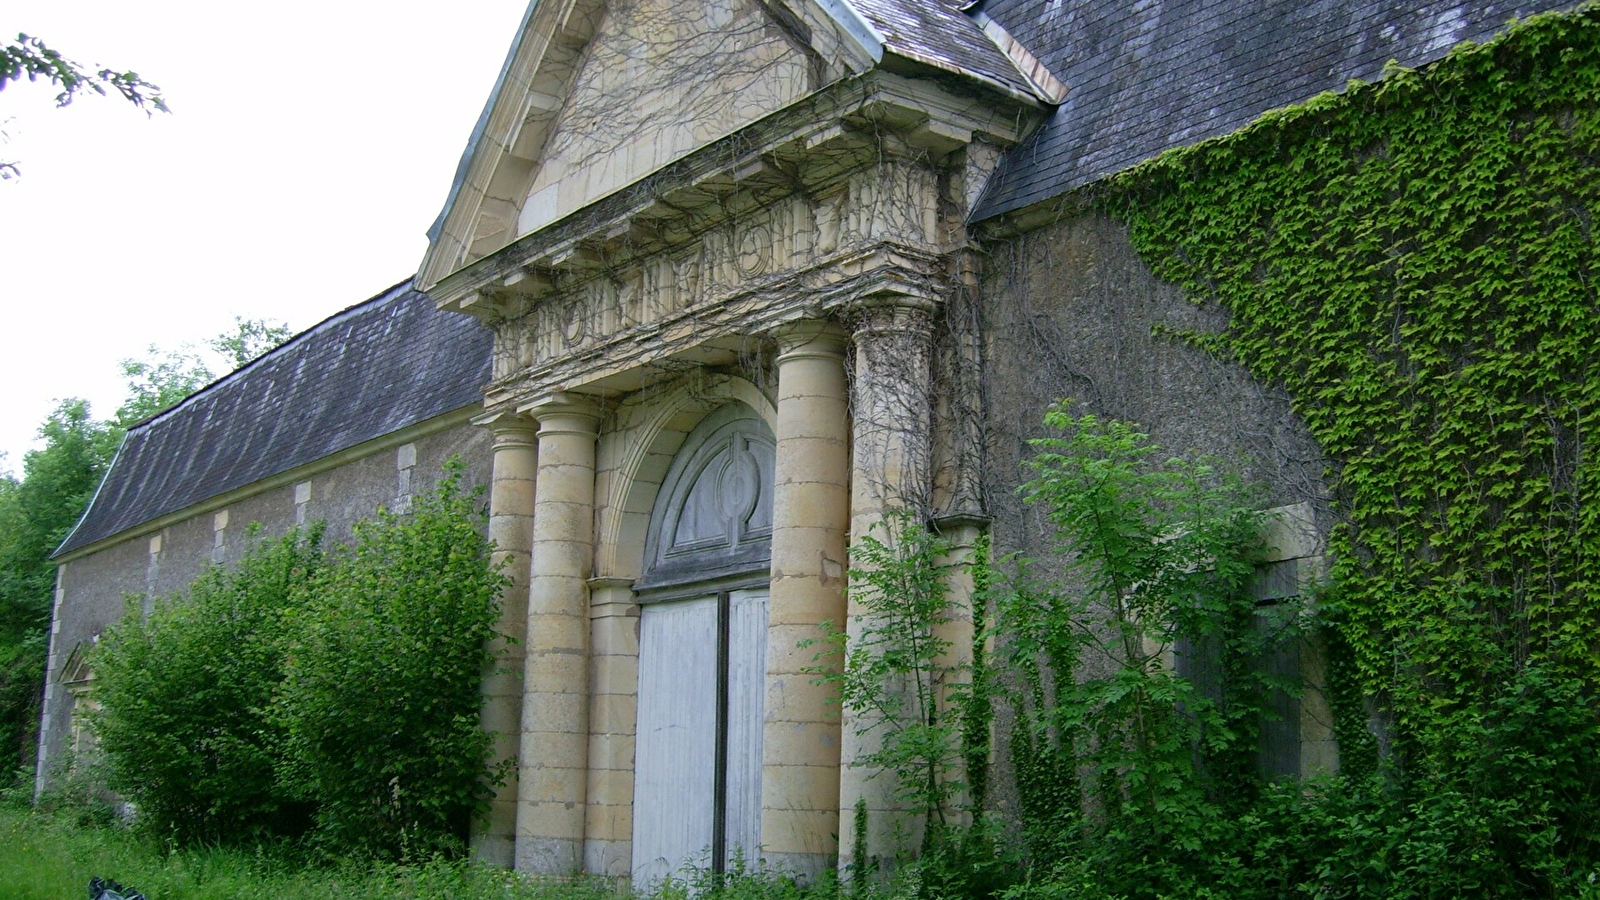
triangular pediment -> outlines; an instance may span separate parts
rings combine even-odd
[[[535,0],[465,156],[447,204],[433,230],[418,281],[427,287],[462,266],[626,186],[669,163],[875,63],[873,43],[837,0]]]

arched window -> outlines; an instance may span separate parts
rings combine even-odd
[[[746,405],[734,401],[713,412],[689,435],[669,470],[653,510],[647,541],[644,573],[634,588],[646,600],[706,592],[721,587],[766,584],[770,563],[775,442],[764,421]]]

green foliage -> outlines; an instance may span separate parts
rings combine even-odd
[[[1159,274],[1182,285],[1196,301],[1221,303],[1233,314],[1226,334],[1193,338],[1242,362],[1262,380],[1285,386],[1328,456],[1343,522],[1334,537],[1337,573],[1350,610],[1344,626],[1369,694],[1386,694],[1408,762],[1422,774],[1451,772],[1459,760],[1454,732],[1490,706],[1517,669],[1537,662],[1591,680],[1600,606],[1595,599],[1600,526],[1591,496],[1599,470],[1582,443],[1600,395],[1594,372],[1600,313],[1591,273],[1600,261],[1589,223],[1600,201],[1594,162],[1600,139],[1600,14],[1589,12],[1530,20],[1492,44],[1461,48],[1429,72],[1393,71],[1382,81],[1268,119],[1243,133],[1163,158],[1132,177],[1116,207],[1129,217],[1135,242]]]
[[[1595,865],[1600,826],[1595,768],[1600,619],[1600,467],[1585,441],[1600,405],[1600,309],[1593,277],[1600,261],[1593,226],[1600,202],[1600,12],[1591,8],[1526,20],[1490,44],[1463,46],[1424,72],[1392,68],[1383,80],[1270,116],[1243,132],[1171,153],[1123,177],[1103,203],[1128,220],[1135,245],[1156,273],[1231,314],[1226,331],[1185,338],[1239,362],[1265,383],[1282,385],[1330,460],[1329,477],[1341,522],[1330,540],[1339,595],[1336,671],[1342,754],[1350,771],[1372,770],[1378,743],[1360,739],[1353,724],[1368,718],[1355,698],[1374,704],[1386,741],[1387,827],[1407,836],[1384,860],[1433,895],[1553,896],[1573,893]]]
[[[386,512],[356,526],[354,546],[322,552],[319,528],[255,545],[235,569],[210,568],[182,595],[166,599],[146,619],[136,607],[104,636],[94,656],[96,700],[104,707],[94,720],[113,788],[137,804],[141,823],[181,844],[242,842],[310,833],[319,846],[333,853],[394,857],[460,850],[470,817],[483,809],[489,736],[478,727],[479,681],[492,660],[488,649],[504,579],[492,565],[475,494],[460,489],[461,463],[452,459],[437,490],[416,497],[407,514]]]
[[[269,324],[264,320],[236,317],[233,331],[226,331],[206,342],[209,348],[224,359],[230,370],[236,370],[245,366],[279,346],[293,336],[293,332],[286,323]]]
[[[36,757],[39,719],[41,712],[41,691],[47,655],[47,643],[42,632],[34,632],[16,643],[0,644],[0,760],[18,767],[31,778],[31,764]]]
[[[125,359],[120,362],[122,373],[128,384],[128,396],[116,413],[116,424],[126,429],[175,405],[214,380],[216,376],[207,365],[202,355],[190,347],[164,351],[152,344],[144,359]]]
[[[488,646],[499,611],[499,595],[507,579],[490,563],[490,546],[480,532],[479,493],[461,490],[462,464],[454,459],[436,491],[415,498],[409,513],[380,512],[376,519],[356,525],[354,546],[334,557],[311,581],[306,606],[295,614],[293,648],[285,669],[276,718],[288,732],[285,780],[303,797],[316,800],[318,831],[333,846],[387,855],[460,847],[471,817],[487,809],[486,763],[492,738],[479,726],[479,681],[493,661]]]
[[[38,431],[45,445],[24,455],[21,480],[0,472],[0,768],[31,767],[35,752],[55,569],[49,558],[69,533],[87,507],[127,427],[166,408],[213,379],[201,355],[189,350],[163,353],[152,347],[148,359],[122,361],[130,395],[114,421],[96,421],[85,401],[73,399],[60,402]],[[233,332],[222,333],[208,344],[232,363],[244,363],[277,345],[288,336],[286,326],[238,318]]]
[[[164,350],[152,344],[143,359],[123,359],[120,365],[128,386],[128,396],[116,415],[117,425],[128,428],[173,406],[218,378],[205,353],[188,343],[176,350]],[[204,344],[213,355],[220,358],[229,371],[241,368],[283,343],[293,334],[285,324],[268,324],[265,320],[251,319],[236,316],[233,330],[221,332]]]
[[[1060,585],[1039,579],[1027,561],[1009,560],[1012,577],[997,579],[990,592],[996,609],[997,641],[1017,682],[1009,702],[1018,714],[1011,741],[1025,836],[1035,861],[1069,858],[1086,873],[1113,872],[1158,890],[1183,884],[1222,823],[1248,807],[1262,787],[1253,767],[1264,700],[1275,689],[1295,689],[1268,676],[1259,664],[1279,645],[1298,638],[1298,609],[1258,610],[1249,588],[1262,549],[1263,522],[1242,483],[1207,464],[1160,458],[1156,447],[1126,424],[1070,415],[1060,406],[1049,411],[1045,424],[1059,434],[1033,441],[1035,478],[1023,488],[1028,501],[1042,505],[1056,532],[1063,572]],[[1203,680],[1184,671],[1208,672]]]
[[[61,402],[38,432],[45,446],[25,454],[21,481],[0,473],[0,768],[29,767],[34,757],[55,572],[47,557],[71,529],[93,493],[113,451],[117,435],[103,423],[92,421],[87,404],[78,399]]]
[[[409,863],[357,863],[315,864],[294,853],[251,848],[209,846],[177,849],[146,833],[105,824],[88,828],[69,816],[0,809],[0,895],[10,900],[54,900],[82,897],[89,875],[108,876],[157,900],[471,900],[629,900],[602,880],[541,879],[473,862],[436,857]],[[750,900],[787,900],[782,895],[771,893]]]
[[[993,583],[992,553],[990,535],[986,532],[979,535],[973,548],[969,568],[975,601],[971,610],[973,632],[971,654],[970,693],[962,711],[962,731],[961,742],[967,778],[970,805],[975,818],[981,819],[986,809],[989,783],[989,759],[993,718],[992,688],[989,657],[986,647],[988,632],[988,612],[986,598]]]
[[[81,64],[66,58],[39,39],[20,33],[14,41],[0,45],[0,91],[26,77],[29,82],[45,81],[60,90],[56,97],[56,106],[65,107],[85,91],[105,96],[108,88],[148,114],[154,111],[169,112],[158,86],[145,81],[133,71],[121,72],[108,68],[86,70]],[[19,174],[18,164],[0,160],[0,179],[14,178]]]
[[[109,786],[137,805],[142,823],[183,843],[237,841],[302,832],[307,824],[307,805],[288,796],[278,782],[284,727],[268,713],[282,681],[288,644],[283,617],[301,602],[321,563],[320,528],[256,544],[235,569],[210,568],[183,594],[161,600],[146,619],[133,596],[127,617],[105,633],[95,653],[95,698],[103,709],[92,721],[109,768]]]
[[[828,657],[843,656],[843,667],[821,666],[813,670],[818,681],[832,685],[842,708],[850,714],[875,748],[850,764],[871,768],[869,777],[892,776],[896,798],[923,818],[923,833],[931,838],[964,790],[960,774],[964,732],[961,712],[971,692],[957,677],[965,668],[952,662],[952,643],[942,635],[950,621],[949,580],[956,567],[949,560],[954,547],[903,510],[894,510],[852,549],[850,595],[856,610],[854,636],[839,628],[827,628]]]
[[[43,80],[60,89],[56,99],[57,106],[67,106],[85,90],[104,96],[109,88],[137,107],[148,111],[168,111],[158,87],[143,80],[134,71],[120,72],[107,68],[87,72],[82,65],[64,57],[35,37],[19,34],[16,40],[0,46],[0,91],[25,77],[31,82]]]
[[[0,476],[0,643],[20,642],[26,634],[40,632],[48,622],[55,572],[47,557],[67,535],[91,497],[114,450],[116,437],[105,424],[93,420],[85,401],[73,400],[61,402],[38,431],[45,446],[25,454],[21,481]]]

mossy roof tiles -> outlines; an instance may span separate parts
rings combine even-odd
[[[437,311],[432,300],[405,282],[333,316],[247,366],[219,380],[170,409],[130,428],[86,513],[56,553],[68,553],[160,517],[479,401],[491,362],[491,335],[475,318]]]

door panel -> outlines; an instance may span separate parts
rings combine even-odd
[[[705,866],[712,838],[714,790],[717,604],[714,598],[646,605],[641,608],[633,851],[633,884],[643,888],[681,870],[687,864]]]
[[[682,876],[686,867],[710,868],[715,825],[718,676],[718,597],[643,605],[640,614],[640,646],[634,811],[633,886],[642,890],[670,875]],[[758,860],[760,841],[761,767],[766,662],[767,592],[741,590],[728,596],[728,653],[724,860],[739,856],[752,865]]]
[[[763,734],[768,606],[766,591],[734,592],[730,599],[729,648],[729,688],[726,857],[730,863],[738,853],[751,867],[758,861],[760,840],[762,738]]]

